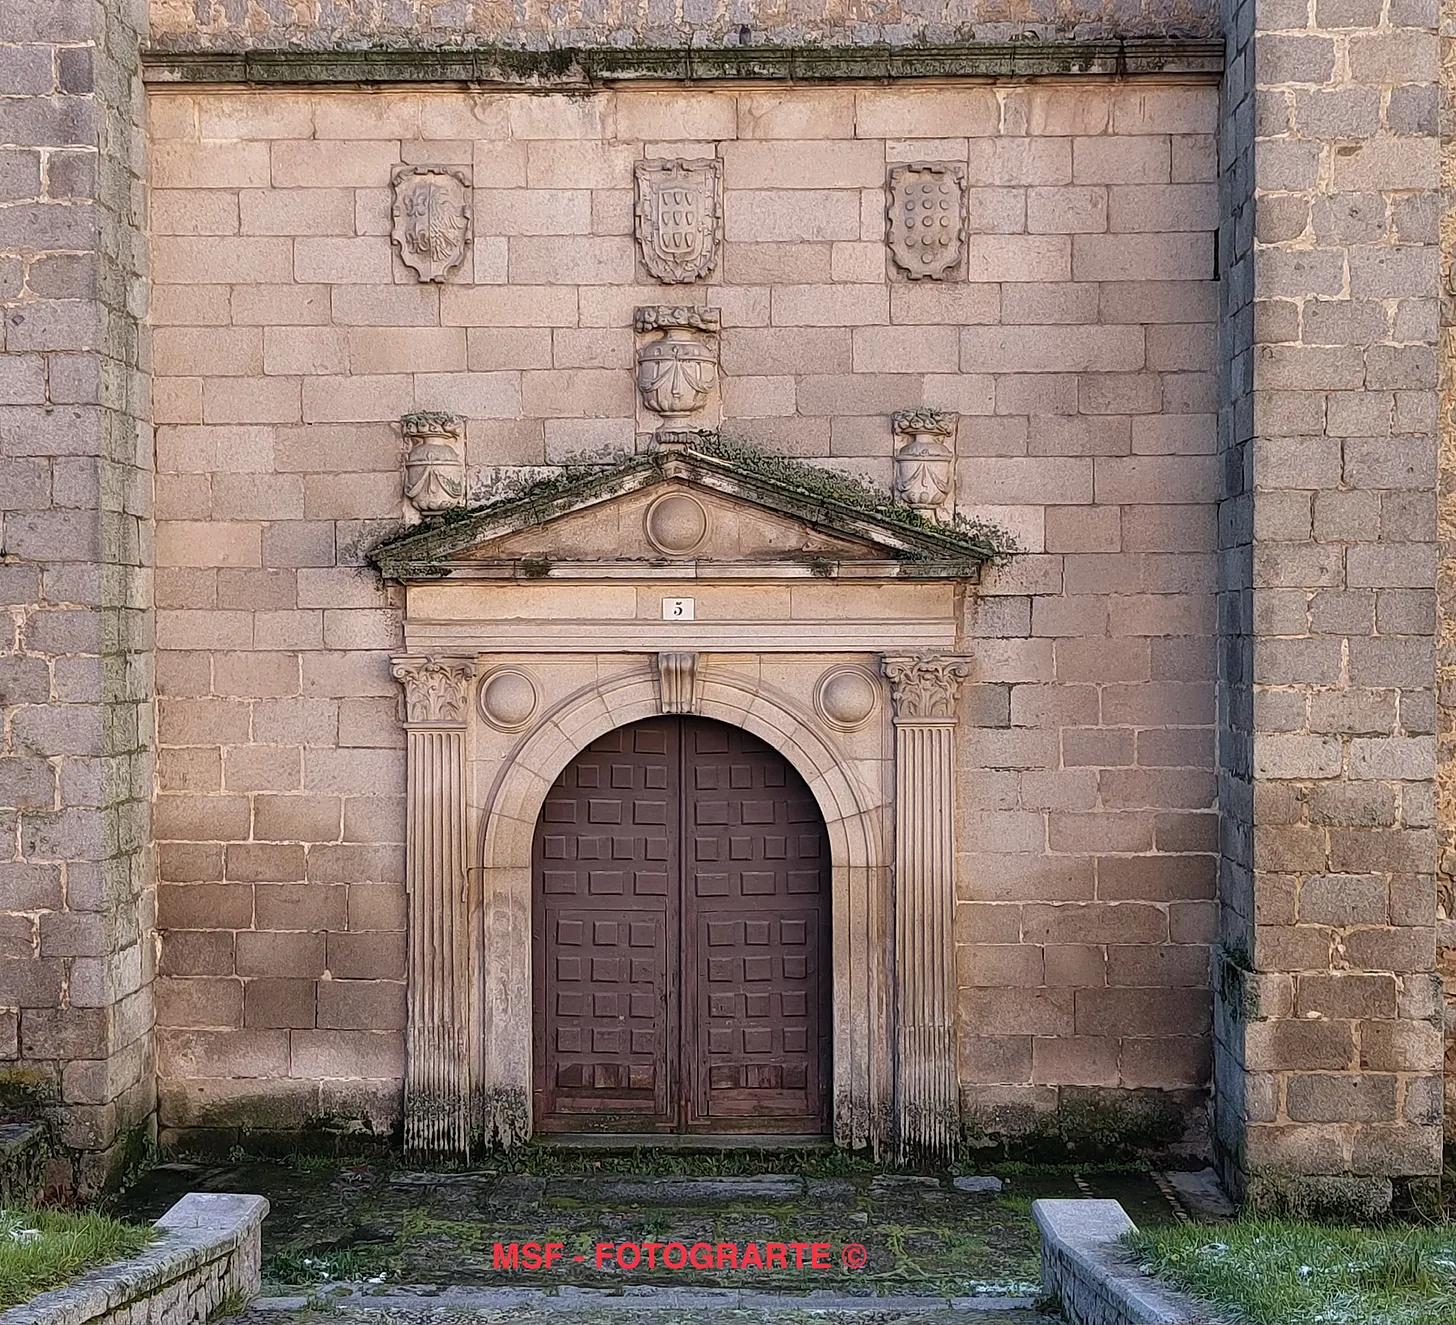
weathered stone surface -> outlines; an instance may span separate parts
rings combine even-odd
[[[1390,1174],[1409,1180],[1438,1172],[1417,1073],[1436,1073],[1440,1056],[1432,1036],[1381,1037],[1389,1027],[1429,1022],[1430,1008],[1398,1005],[1398,987],[1434,965],[1434,908],[1409,908],[1408,897],[1433,894],[1437,862],[1430,824],[1435,776],[1428,722],[1436,687],[1429,616],[1369,612],[1380,594],[1436,589],[1437,513],[1429,497],[1407,507],[1399,526],[1381,524],[1380,511],[1403,504],[1403,488],[1435,493],[1436,326],[1376,312],[1372,301],[1439,298],[1436,245],[1404,233],[1387,208],[1403,190],[1433,189],[1437,126],[1391,108],[1432,96],[1439,81],[1434,12],[1405,11],[1379,39],[1292,9],[1232,1],[1223,7],[1230,52],[1223,121],[1219,450],[1224,478],[1220,516],[1220,911],[1224,948],[1215,974],[1216,1130],[1225,1181],[1264,1208],[1372,1210],[1391,1200]],[[1319,163],[1341,155],[1330,139],[1353,130],[1369,145],[1320,175]],[[1372,58],[1365,41],[1398,45],[1409,57],[1396,64]],[[1274,976],[1294,977],[1295,1000],[1263,998]],[[1386,383],[1408,395],[1410,410],[1384,409]],[[1364,1069],[1354,1043],[1368,1032],[1375,1072]],[[1371,702],[1377,687],[1396,703]]]
[[[67,1153],[51,1167],[54,1180],[86,1190],[99,1185],[116,1161],[122,1131],[149,1128],[155,1100],[151,1039],[152,920],[156,863],[149,820],[153,774],[152,465],[149,359],[141,317],[146,307],[146,242],[138,231],[145,167],[137,8],[16,0],[0,20],[6,72],[6,140],[17,146],[0,154],[0,196],[8,203],[0,227],[0,405],[0,469],[6,475],[0,533],[12,589],[0,653],[0,816],[6,843],[0,854],[0,924],[8,939],[1,1056],[62,1106],[60,1132]]]
[[[744,28],[739,12],[720,0],[675,23],[616,2],[599,13],[577,15],[564,24],[540,2],[508,17],[480,0],[442,11],[427,0],[410,0],[383,12],[357,2],[342,6],[311,2],[284,18],[261,11],[243,15],[216,4],[201,12],[182,0],[150,0],[153,38],[169,49],[228,49],[298,45],[356,47],[361,38],[404,47],[499,42],[528,54],[562,46],[647,45],[671,49],[731,46],[751,42],[790,49],[827,42],[843,45],[1005,39],[1014,32],[1038,37],[1164,35],[1171,30],[1210,34],[1216,30],[1216,12],[1206,0],[1183,0],[1168,13],[1143,4],[1130,11],[1113,11],[1087,2],[1069,10],[1037,7],[1011,29],[1000,12],[986,6],[918,8],[895,1],[869,20],[840,0],[809,16],[763,17]],[[451,137],[459,134],[451,117],[434,117]]]

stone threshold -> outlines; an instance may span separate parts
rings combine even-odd
[[[500,46],[422,49],[375,46],[365,50],[308,50],[304,49],[180,51],[152,48],[143,51],[144,77],[149,83],[231,85],[431,84],[543,91],[606,87],[624,83],[755,83],[1069,77],[1157,75],[1216,79],[1222,76],[1226,49],[1222,38],[1161,37],[1102,40],[975,42],[907,47],[871,46],[778,47],[774,46],[567,48],[544,52]]]
[[[514,1288],[487,1289],[449,1288],[382,1289],[366,1285],[338,1286],[328,1292],[329,1311],[374,1312],[444,1309],[463,1311],[495,1311],[530,1308],[534,1316],[587,1309],[609,1316],[612,1312],[752,1310],[787,1310],[882,1316],[886,1313],[989,1312],[1033,1308],[1035,1297],[998,1295],[951,1297],[916,1294],[859,1295],[817,1290],[801,1294],[768,1293],[749,1290],[628,1286],[620,1292],[564,1286],[554,1289]],[[317,1303],[317,1297],[260,1297],[251,1304],[254,1311],[299,1311]]]
[[[1137,1228],[1118,1201],[1105,1199],[1043,1199],[1032,1202],[1032,1215],[1042,1238],[1042,1286],[1045,1294],[1057,1300],[1068,1325],[1216,1325],[1222,1318],[1208,1305],[1172,1289],[1140,1271],[1120,1245],[1120,1239]]]
[[[759,1151],[802,1151],[835,1149],[832,1138],[821,1135],[770,1134],[583,1133],[537,1134],[534,1140],[538,1146],[577,1150],[627,1151],[642,1149],[688,1152]]]

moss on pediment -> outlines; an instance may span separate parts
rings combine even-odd
[[[874,545],[881,557],[934,574],[971,573],[983,564],[1004,562],[1016,549],[1010,536],[995,526],[959,518],[951,525],[939,525],[895,501],[891,494],[853,475],[766,452],[721,435],[704,433],[681,445],[662,446],[646,452],[598,452],[569,459],[553,472],[504,483],[489,501],[442,515],[421,527],[387,539],[372,552],[373,562],[390,578],[411,579],[449,576],[452,564],[496,538],[538,526],[620,495],[670,480],[699,485],[827,532]]]

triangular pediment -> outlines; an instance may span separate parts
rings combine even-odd
[[[978,531],[938,526],[896,505],[850,477],[735,449],[709,438],[690,446],[671,446],[543,480],[511,496],[442,518],[386,541],[372,556],[386,577],[407,581],[449,578],[613,578],[657,570],[706,576],[868,576],[972,579],[997,552]]]

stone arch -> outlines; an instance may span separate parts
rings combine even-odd
[[[699,674],[696,714],[745,729],[772,746],[800,773],[818,804],[829,835],[831,863],[834,1138],[842,1146],[879,1145],[889,1109],[887,937],[889,921],[883,792],[865,786],[816,720],[783,697],[731,674]],[[645,671],[568,695],[545,714],[513,750],[481,811],[476,960],[478,1075],[487,1134],[507,1143],[529,1136],[532,1117],[531,850],[538,817],[550,787],[575,756],[606,732],[662,713],[656,676]]]

